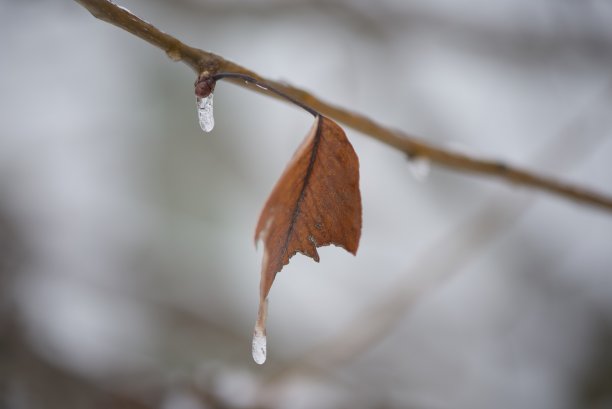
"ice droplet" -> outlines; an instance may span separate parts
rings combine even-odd
[[[257,318],[253,335],[252,344],[252,355],[255,362],[261,365],[266,361],[267,350],[266,327],[268,299],[261,299],[260,301]]]
[[[213,105],[213,95],[211,92],[207,97],[201,98],[197,97],[197,108],[199,123],[203,131],[210,132],[214,128]]]
[[[252,341],[252,354],[253,358],[256,363],[261,365],[266,361],[267,345],[267,341],[265,331],[261,331],[257,328],[255,328]]]
[[[416,157],[411,159],[410,158],[408,165],[411,173],[417,182],[422,182],[426,179],[430,172],[430,161],[423,157]]]
[[[167,56],[172,60],[176,62],[180,61],[182,58],[182,56],[181,51],[175,48],[171,48],[166,51]]]

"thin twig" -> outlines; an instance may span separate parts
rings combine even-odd
[[[451,169],[482,174],[498,178],[514,183],[553,193],[566,198],[612,211],[612,197],[588,189],[579,185],[566,183],[511,166],[495,160],[476,158],[426,143],[422,139],[385,127],[362,115],[327,103],[307,92],[292,86],[265,78],[252,71],[212,53],[186,45],[174,37],[161,31],[151,24],[137,17],[125,9],[107,0],[74,0],[82,5],[96,17],[121,28],[163,50],[173,61],[182,61],[193,69],[198,75],[207,72],[211,76],[222,72],[241,74],[252,78],[261,83],[265,83],[287,95],[300,103],[344,124],[349,127],[404,152],[411,158],[421,157]],[[250,83],[246,83],[237,77],[230,81],[253,90],[279,98],[279,96],[264,90]]]

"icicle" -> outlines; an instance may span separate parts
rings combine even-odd
[[[209,95],[203,98],[197,97],[197,109],[198,113],[199,123],[203,131],[208,132],[212,130],[214,126],[213,107],[213,94],[212,91]]]
[[[411,173],[417,182],[422,182],[426,179],[430,172],[430,161],[423,157],[415,157],[410,159],[409,160],[408,165]]]
[[[255,326],[252,343],[252,355],[255,362],[261,365],[266,361],[267,349],[266,329],[267,309],[268,300],[266,299],[260,301],[257,320]]]
[[[266,337],[265,330],[262,332],[259,328],[255,328],[252,343],[252,355],[255,362],[260,365],[264,363],[266,359],[267,347],[267,341]]]

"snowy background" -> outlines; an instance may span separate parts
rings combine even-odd
[[[278,176],[311,125],[312,117],[295,107],[222,82],[215,90],[215,130],[205,135],[198,126],[193,88],[195,74],[147,43],[93,17],[74,1],[0,0],[0,35],[4,44],[0,72],[0,406],[11,408],[123,407],[177,409],[208,408],[612,408],[612,214],[516,186],[435,167],[423,181],[415,179],[406,156],[370,138],[346,129],[360,158],[364,226],[357,258],[335,247],[320,249],[321,264],[299,255],[278,275],[270,297],[267,364],[258,367],[251,358],[250,339],[256,314],[261,253],[251,242],[259,211]],[[330,102],[367,115],[381,123],[453,149],[494,158],[612,194],[612,5],[609,1],[527,0],[470,1],[260,0],[126,0],[119,3],[188,44],[220,54],[263,75],[302,87]]]

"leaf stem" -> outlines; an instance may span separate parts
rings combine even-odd
[[[250,76],[246,74],[233,72],[223,72],[213,75],[211,78],[215,81],[225,78],[234,78],[241,79],[249,83],[251,83],[263,89],[271,92],[283,98],[300,107],[315,117],[315,118],[321,114],[312,108],[264,81],[259,80]]]
[[[561,197],[600,208],[612,213],[612,197],[591,190],[579,185],[566,183],[522,169],[510,166],[499,161],[474,157],[430,144],[417,137],[386,127],[365,116],[325,102],[301,89],[265,78],[252,71],[212,53],[186,45],[174,37],[161,31],[151,24],[137,17],[127,10],[108,0],[74,0],[90,11],[93,16],[123,29],[165,51],[171,60],[184,62],[200,75],[205,73],[210,76],[225,73],[225,77],[244,87],[244,81],[258,85],[270,92],[265,94],[288,100],[300,106],[312,114],[320,113],[353,129],[380,141],[404,153],[410,157],[423,157],[439,165],[455,170],[486,175],[510,182],[555,194]],[[258,88],[249,87],[252,91]]]

